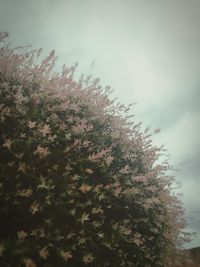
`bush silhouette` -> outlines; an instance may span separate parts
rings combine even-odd
[[[109,99],[110,87],[102,88],[98,80],[83,76],[77,81],[74,77],[76,66],[68,68],[64,66],[61,72],[55,73],[52,69],[56,59],[54,51],[38,65],[39,50],[23,52],[19,49],[10,49],[5,42],[6,33],[1,33],[0,66],[0,206],[0,230],[1,234],[0,255],[1,266],[51,267],[78,266],[136,266],[140,267],[151,266],[167,266],[171,253],[175,250],[177,243],[184,241],[182,209],[179,201],[171,192],[172,179],[166,174],[169,167],[167,162],[157,163],[163,149],[153,146],[148,134],[140,130],[140,126],[127,116],[129,108]]]

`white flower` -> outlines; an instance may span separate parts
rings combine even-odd
[[[59,129],[64,131],[67,126],[63,121],[59,126]]]
[[[29,210],[32,214],[34,214],[39,211],[39,205],[36,201],[34,202],[33,202]]]
[[[126,165],[124,168],[119,171],[121,174],[125,174],[129,173],[129,168],[130,170],[129,165]]]
[[[137,246],[141,246],[139,245],[143,244],[143,241],[141,237],[141,234],[137,233],[135,233],[134,238],[134,242]]]
[[[67,261],[73,257],[71,252],[69,251],[63,251],[62,249],[61,254],[62,258],[63,257],[65,261]]]
[[[112,162],[114,158],[112,156],[108,156],[106,159],[106,163],[109,167]]]
[[[123,226],[120,227],[120,230],[122,234],[127,235],[129,236],[131,233],[131,229],[130,229],[127,227],[123,225]]]
[[[5,141],[2,146],[3,147],[7,147],[5,148],[11,149],[11,146],[14,141],[13,141],[10,139],[5,139]]]
[[[89,215],[85,213],[83,213],[81,217],[81,223],[85,223],[84,222],[89,220]]]
[[[93,162],[94,162],[98,159],[102,158],[103,157],[109,152],[111,151],[111,148],[106,148],[108,149],[103,149],[103,150],[97,153],[93,153],[92,155],[89,155],[89,160]]]
[[[118,187],[116,188],[115,189],[113,193],[115,197],[118,197],[122,191],[122,188]]]
[[[40,129],[39,130],[42,134],[45,138],[46,136],[46,135],[51,133],[51,127],[50,129],[49,125],[46,124]]]
[[[33,195],[33,193],[32,189],[28,188],[30,189],[24,189],[17,192],[17,195],[23,197],[31,197],[29,196]]]
[[[24,259],[23,263],[24,262],[25,263],[25,267],[37,267],[37,265],[30,259]]]
[[[94,173],[92,169],[87,168],[85,171],[89,174],[90,174]]]
[[[104,237],[104,233],[100,232],[96,234],[99,236],[97,237],[103,238]]]
[[[29,121],[28,124],[29,129],[35,128],[36,122],[34,121],[35,122]]]
[[[82,237],[80,239],[79,237],[78,245],[80,245],[85,244],[86,240],[86,238]]]
[[[92,187],[86,184],[82,184],[82,187],[81,185],[80,189],[82,193],[86,193],[90,191]]]
[[[73,215],[75,215],[76,211],[77,210],[73,209],[71,211],[70,209],[70,214]]]
[[[64,153],[68,153],[69,152],[71,148],[68,146],[64,149]]]
[[[95,208],[95,206],[92,210],[93,215],[94,214],[99,214],[97,213],[103,214],[104,213],[103,209],[99,208]]]
[[[41,183],[36,187],[39,189],[49,189],[49,187],[46,182],[46,178],[41,175],[40,176],[40,181]]]
[[[93,223],[92,224],[97,228],[101,226],[102,224],[98,221],[93,221]]]
[[[91,142],[86,140],[84,140],[82,144],[82,145],[84,148],[88,147]]]
[[[11,116],[11,109],[8,107],[4,107],[4,104],[2,104],[1,103],[0,108],[1,114],[0,112],[1,121],[4,122],[5,120],[5,116]]]
[[[18,238],[21,239],[25,239],[28,235],[25,231],[21,230],[22,231],[18,231],[17,234]]]
[[[40,257],[44,258],[42,259],[48,259],[46,258],[50,255],[49,254],[47,247],[42,248],[39,252]]]
[[[72,176],[72,181],[78,181],[80,177],[80,176],[76,174]]]
[[[54,136],[49,135],[48,140],[52,142],[56,139],[57,135],[52,135]]]
[[[43,158],[50,154],[50,152],[49,152],[47,147],[42,147],[39,145],[38,144],[36,151],[35,149],[34,154],[39,154],[40,158]]]
[[[21,92],[17,93],[15,96],[16,100],[15,103],[20,105],[24,102],[28,102],[28,97],[23,96]]]
[[[26,136],[26,134],[25,133],[21,133],[20,136],[21,138],[25,138]]]
[[[16,152],[15,156],[16,158],[21,160],[23,156],[24,153],[21,153],[17,154]]]
[[[19,166],[18,171],[20,172],[21,171],[23,173],[27,172],[26,171],[26,164],[22,162],[19,162]]]
[[[91,263],[94,259],[93,254],[88,254],[83,257],[83,262],[86,264]]]

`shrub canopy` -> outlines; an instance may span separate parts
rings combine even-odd
[[[110,87],[102,88],[98,80],[83,76],[78,80],[74,78],[75,66],[69,68],[64,66],[61,72],[57,73],[52,71],[56,58],[54,52],[37,64],[41,50],[27,51],[9,48],[4,41],[7,33],[1,33],[0,64],[0,215],[0,231],[1,235],[0,254],[1,266],[49,267],[80,266],[133,266],[137,267],[154,266],[166,266],[170,254],[184,239],[182,210],[179,200],[171,193],[172,178],[166,174],[169,167],[167,160],[159,165],[158,160],[164,149],[152,145],[149,134],[141,131],[140,124],[136,124],[128,115],[129,108],[108,98],[111,92]]]

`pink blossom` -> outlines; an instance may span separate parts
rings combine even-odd
[[[47,147],[41,147],[39,144],[37,148],[34,152],[34,154],[37,154],[41,157],[39,158],[43,158],[49,155],[51,153],[49,152]]]
[[[63,251],[62,249],[61,254],[62,258],[63,257],[65,261],[67,261],[73,257],[72,253],[70,252],[72,251]]]
[[[39,252],[40,257],[41,257],[46,260],[48,258],[49,254],[47,247],[43,247]]]
[[[17,234],[18,238],[21,239],[25,239],[28,235],[25,231],[21,230],[22,231],[18,231]]]
[[[89,160],[94,162],[98,159],[102,158],[104,156],[109,152],[110,152],[111,148],[106,148],[108,149],[103,149],[103,150],[97,153],[93,153],[92,155],[89,155]]]
[[[108,156],[106,159],[106,163],[109,167],[112,162],[114,158],[112,156]]]
[[[128,165],[127,164],[124,168],[119,171],[121,174],[128,174],[129,173],[129,169],[130,169]]]
[[[3,147],[5,147],[9,149],[10,151],[11,147],[11,146],[14,141],[13,141],[10,139],[5,139],[5,141],[2,146]]]
[[[86,184],[82,184],[82,187],[81,185],[80,189],[82,193],[86,193],[90,191],[92,187]]]
[[[94,173],[93,170],[92,170],[88,168],[85,170],[88,174],[90,174]]]
[[[23,263],[24,262],[25,263],[25,267],[37,267],[37,266],[30,258],[28,259],[24,259]]]
[[[83,261],[86,265],[87,264],[91,263],[94,259],[93,254],[88,254],[83,257]]]
[[[39,211],[39,205],[36,201],[34,202],[33,202],[29,210],[33,215],[37,212]]]
[[[22,162],[19,162],[19,166],[18,170],[19,172],[22,171],[20,172],[25,173],[26,172],[26,168],[27,168],[26,164]]]
[[[28,123],[28,126],[30,129],[35,128],[36,124],[35,120],[34,122],[30,121]]]
[[[49,125],[46,124],[41,128],[39,130],[42,134],[45,138],[46,136],[46,135],[51,133],[51,127],[50,129]]]

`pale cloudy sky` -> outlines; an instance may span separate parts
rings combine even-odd
[[[0,0],[0,31],[8,31],[10,35],[10,41],[14,46],[30,44],[35,48],[44,48],[45,52],[55,49],[59,59],[58,63],[70,65],[79,62],[79,71],[99,77],[104,85],[111,85],[115,90],[113,96],[117,96],[121,102],[128,104],[133,102],[137,102],[132,111],[135,115],[136,120],[143,122],[144,127],[150,126],[152,133],[155,128],[161,128],[161,133],[151,136],[155,144],[164,144],[171,155],[171,163],[176,166],[182,162],[186,162],[181,171],[175,174],[182,185],[178,192],[183,193],[182,199],[189,225],[188,230],[197,231],[198,235],[189,246],[200,246],[200,140],[199,136],[200,126],[200,0],[119,0],[10,0]]]

